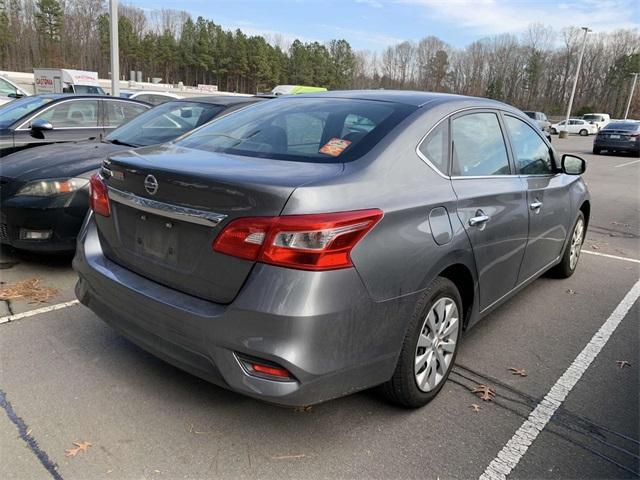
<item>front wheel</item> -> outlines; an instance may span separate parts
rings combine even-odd
[[[389,381],[382,385],[382,391],[389,400],[403,407],[414,408],[423,406],[433,399],[442,388],[452,369],[461,335],[463,315],[461,298],[457,288],[450,280],[439,276],[427,289],[418,304],[408,326],[407,331],[393,376]]]
[[[551,270],[551,274],[557,278],[567,278],[573,275],[577,266],[585,236],[585,218],[583,213],[579,211],[579,214],[571,234],[571,237],[565,248],[561,262]]]
[[[585,129],[583,129],[579,131],[579,134],[582,136],[588,136],[588,131]]]
[[[558,131],[554,128],[552,128],[551,131],[551,133],[555,135],[556,134],[558,134]]]
[[[594,146],[592,152],[597,155],[601,153],[601,149],[598,147]]]

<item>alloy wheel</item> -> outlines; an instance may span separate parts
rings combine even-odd
[[[416,349],[414,371],[416,383],[420,390],[427,392],[434,390],[445,378],[450,365],[453,359],[457,344],[459,325],[459,315],[458,308],[454,300],[448,297],[442,297],[434,303],[427,314],[420,332]]]
[[[576,267],[581,251],[583,241],[584,229],[584,222],[582,218],[579,218],[577,222],[572,236],[570,248],[570,253],[569,264],[572,271]]]

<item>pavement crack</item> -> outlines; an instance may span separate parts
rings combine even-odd
[[[57,465],[51,461],[46,452],[40,448],[36,439],[30,434],[30,430],[24,420],[16,414],[11,403],[7,400],[5,392],[0,389],[0,406],[3,408],[11,422],[15,425],[18,430],[20,438],[25,442],[27,446],[37,458],[43,466],[55,480],[62,480],[63,478],[57,470]]]

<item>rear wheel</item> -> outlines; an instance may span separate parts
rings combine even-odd
[[[453,366],[461,334],[463,314],[461,298],[456,286],[446,278],[438,277],[427,289],[417,306],[406,333],[395,371],[391,379],[381,387],[385,396],[394,403],[409,408],[421,407],[433,399],[442,388]]]
[[[569,241],[565,248],[561,262],[551,270],[551,274],[557,278],[567,278],[573,275],[577,266],[585,236],[585,218],[583,213],[580,211],[575,224]]]
[[[594,146],[592,151],[594,155],[595,153],[596,155],[601,153],[601,149],[598,147]]]
[[[585,129],[583,129],[579,131],[579,134],[582,136],[588,136],[588,131]]]
[[[559,132],[554,128],[552,128],[551,131],[552,134],[556,134]]]

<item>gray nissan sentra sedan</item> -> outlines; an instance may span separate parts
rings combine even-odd
[[[393,402],[409,407],[423,406],[439,392],[451,370],[463,331],[548,270],[560,278],[574,274],[590,215],[589,193],[581,178],[586,162],[570,155],[559,157],[534,123],[520,111],[499,102],[460,96],[416,92],[348,91],[281,98],[258,104],[206,125],[171,143],[112,155],[91,182],[91,211],[80,235],[74,266],[80,277],[76,289],[79,300],[126,337],[165,360],[214,383],[256,398],[284,405],[309,405],[378,385]]]

